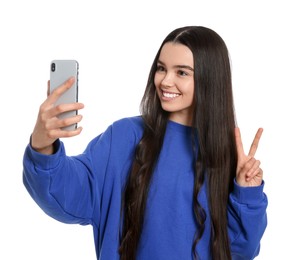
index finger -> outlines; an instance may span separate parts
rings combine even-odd
[[[75,78],[73,77],[71,77],[63,83],[63,84],[56,88],[50,93],[48,98],[49,102],[54,103],[55,103],[58,98],[72,86],[75,81]],[[49,86],[50,88],[50,83]]]
[[[249,153],[248,155],[252,157],[254,157],[255,154],[257,150],[258,146],[263,130],[262,128],[259,128],[255,136],[250,148]]]
[[[237,126],[235,129],[235,136],[237,151],[238,157],[240,157],[245,155],[244,152],[243,145],[242,143],[240,130]]]

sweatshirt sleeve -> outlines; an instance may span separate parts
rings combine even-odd
[[[234,181],[234,189],[229,198],[228,217],[228,227],[231,244],[232,258],[234,260],[247,260],[254,259],[259,254],[260,246],[260,241],[263,235],[267,225],[267,219],[266,210],[268,202],[266,194],[263,192],[264,182],[259,187],[241,187]]]
[[[83,154],[76,156],[66,156],[64,145],[61,141],[57,140],[55,144],[56,152],[51,155],[44,155],[33,150],[30,144],[26,147],[23,160],[23,182],[27,190],[33,199],[46,214],[57,220],[65,223],[86,225],[99,218],[100,212],[99,213],[100,196],[105,176],[111,148],[111,126],[105,132],[94,139],[89,143]]]

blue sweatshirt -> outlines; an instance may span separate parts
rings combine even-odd
[[[115,122],[104,132],[91,141],[83,153],[77,156],[66,156],[64,146],[61,141],[56,141],[56,152],[51,155],[45,155],[35,152],[29,144],[25,151],[23,163],[24,163],[23,180],[25,186],[32,197],[45,213],[57,220],[66,223],[86,225],[91,224],[93,228],[96,252],[98,259],[105,260],[119,259],[118,251],[120,235],[120,227],[121,197],[134,155],[135,148],[142,136],[143,130],[143,122],[141,117],[132,117],[119,120]],[[194,175],[192,167],[194,157],[190,141],[192,128],[169,121],[162,150],[153,176],[148,197],[143,229],[138,249],[137,260],[165,260],[181,260],[193,259],[192,252],[192,246],[196,229],[195,219],[192,208]],[[253,259],[259,252],[261,239],[267,224],[266,210],[267,204],[267,198],[263,191],[264,183],[257,187],[240,187],[235,183],[233,192],[229,195],[228,214],[228,229],[233,259]],[[207,217],[205,230],[202,239],[196,247],[201,260],[211,259],[210,252],[210,221]],[[204,185],[199,196],[199,200],[209,217],[208,205],[206,195],[206,188]]]

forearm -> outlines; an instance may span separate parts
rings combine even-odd
[[[85,224],[91,216],[92,208],[90,207],[86,208],[86,211],[79,210],[80,205],[91,205],[90,198],[92,197],[87,188],[90,184],[89,174],[84,174],[78,175],[78,170],[81,166],[82,162],[76,159],[65,156],[64,148],[58,140],[55,146],[56,150],[55,154],[47,156],[47,155],[40,154],[33,150],[31,146],[27,146],[25,153],[23,162],[24,166],[23,175],[23,182],[28,191],[37,204],[50,216],[60,221],[67,223],[80,223]]]
[[[236,259],[252,259],[259,253],[260,241],[263,235],[267,225],[267,219],[266,210],[268,202],[266,196],[263,192],[264,182],[261,186],[255,187],[239,187],[236,183],[233,193],[230,194],[228,212],[228,227],[232,250],[233,254],[237,256]]]

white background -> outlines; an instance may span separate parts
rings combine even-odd
[[[46,97],[46,86],[49,75],[49,64],[52,59],[77,59],[80,64],[80,99],[87,107],[81,112],[84,116],[82,123],[84,130],[80,136],[64,140],[68,154],[76,154],[82,152],[89,140],[102,132],[116,119],[139,114],[139,103],[143,94],[151,64],[161,42],[168,33],[178,27],[188,25],[201,25],[209,27],[219,33],[226,42],[231,55],[235,101],[238,121],[244,142],[245,150],[249,148],[250,143],[258,127],[263,127],[264,131],[257,156],[261,160],[264,171],[265,189],[269,199],[268,216],[268,226],[261,243],[261,253],[257,259],[290,259],[289,244],[289,127],[289,79],[290,69],[289,10],[286,6],[287,1],[275,0],[213,1],[159,0],[149,1],[126,1],[52,0],[48,1],[26,0],[11,0],[0,2],[0,55],[1,113],[0,142],[1,146],[0,195],[0,236],[1,242],[0,259],[82,259],[91,260],[95,259],[92,228],[88,226],[69,225],[57,222],[43,213],[29,196],[22,183],[22,156],[34,126],[39,106]]]

